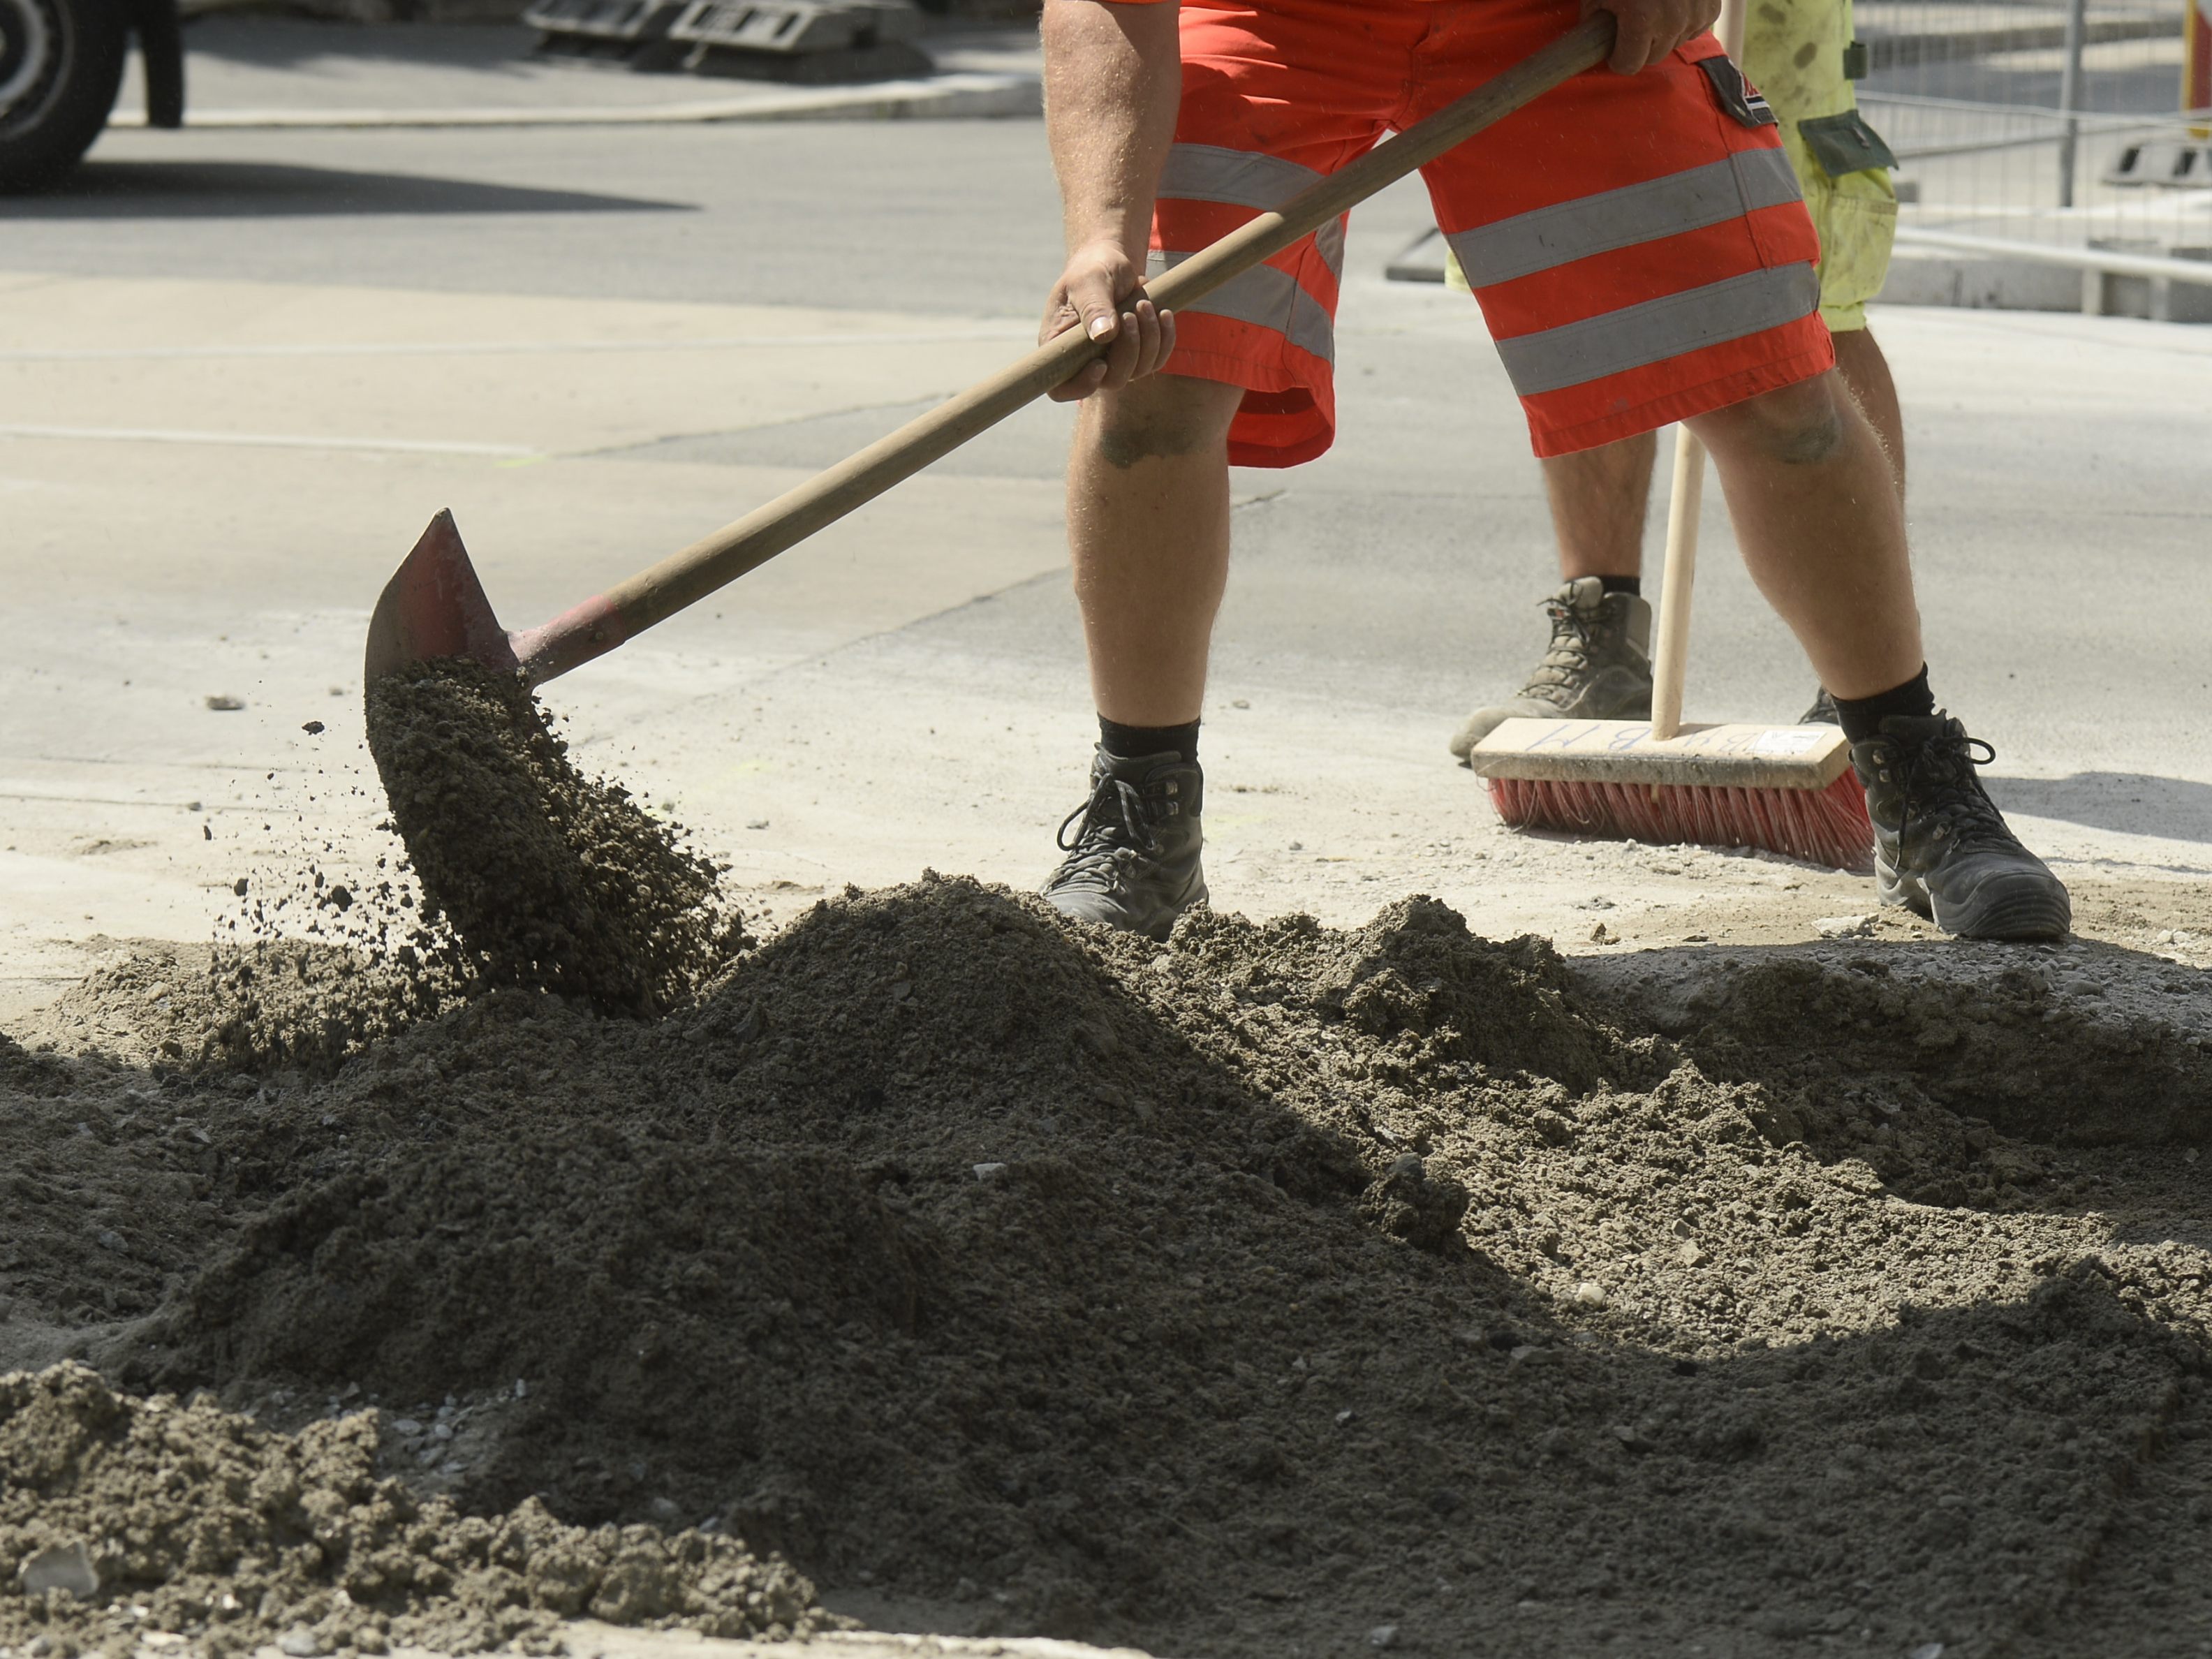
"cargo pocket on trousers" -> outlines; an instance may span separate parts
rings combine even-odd
[[[1841,313],[1876,298],[1885,283],[1891,260],[1896,219],[1896,204],[1887,190],[1831,188],[1819,204],[1814,216],[1822,241],[1821,302],[1824,311]],[[1866,180],[1871,185],[1881,177],[1875,174]]]
[[[1893,151],[1856,109],[1838,114],[1800,120],[1797,129],[1815,161],[1832,179],[1839,179],[1850,173],[1876,168],[1889,169],[1898,165]]]

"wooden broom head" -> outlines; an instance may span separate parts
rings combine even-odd
[[[1674,738],[1656,739],[1650,722],[1516,719],[1505,720],[1475,745],[1468,759],[1483,778],[1657,786],[1698,786],[1765,789],[1824,790],[1850,769],[1850,744],[1838,727],[1824,724],[1686,726]]]

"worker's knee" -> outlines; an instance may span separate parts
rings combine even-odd
[[[1222,446],[1243,393],[1241,389],[1186,377],[1156,374],[1086,400],[1080,439],[1109,465],[1126,470],[1148,459],[1183,456]]]
[[[1701,416],[1691,423],[1703,441],[1717,453],[1790,465],[1818,465],[1833,459],[1845,447],[1850,422],[1862,417],[1832,372],[1758,396]]]

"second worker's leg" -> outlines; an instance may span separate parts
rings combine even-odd
[[[1656,433],[1645,433],[1593,448],[1545,459],[1540,464],[1559,550],[1560,576],[1566,582],[1589,576],[1616,579],[1640,579],[1644,532],[1657,446]]]
[[[1833,333],[1837,368],[1878,435],[1889,459],[1899,495],[1904,495],[1906,476],[1906,451],[1899,398],[1887,360],[1870,330],[1863,327]]]
[[[1066,915],[1164,939],[1178,915],[1207,897],[1200,862],[1203,781],[1195,749],[1212,629],[1226,580],[1230,538],[1226,436],[1243,390],[1220,383],[1160,374],[1084,402],[1069,467],[1067,509],[1072,562],[1101,728],[1087,799],[1061,827],[1065,859],[1043,888],[1047,899]]]
[[[1520,690],[1505,701],[1476,708],[1455,732],[1449,747],[1463,761],[1485,736],[1506,719],[1641,719],[1650,713],[1651,678],[1648,653],[1651,610],[1640,593],[1642,547],[1657,440],[1648,432],[1597,447],[1546,459],[1542,464],[1564,586],[1543,603],[1553,629],[1550,646]]]

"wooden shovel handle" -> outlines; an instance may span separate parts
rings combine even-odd
[[[563,673],[705,597],[848,514],[1066,380],[1106,349],[1072,326],[1016,363],[810,480],[514,642],[525,671],[534,684]],[[1611,52],[1615,23],[1601,12],[1528,58],[1304,191],[1279,210],[1267,211],[1146,285],[1145,293],[1164,309],[1186,306],[1223,286],[1565,80],[1602,62]]]

